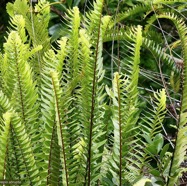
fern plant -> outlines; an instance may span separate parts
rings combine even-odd
[[[109,16],[103,16],[102,12],[104,4],[104,0],[95,0],[92,10],[83,16],[79,11],[78,7],[69,10],[66,16],[67,34],[56,42],[57,48],[50,46],[50,38],[47,31],[49,20],[49,10],[50,6],[47,1],[40,1],[34,7],[25,0],[18,0],[7,5],[7,10],[11,18],[11,27],[0,58],[0,180],[19,180],[22,185],[78,185],[82,186],[99,185],[136,185],[145,184],[147,180],[153,184],[168,185],[168,186],[177,184],[183,170],[176,171],[185,157],[186,123],[186,65],[186,30],[185,23],[174,14],[165,14],[161,11],[157,18],[166,18],[172,20],[178,29],[184,56],[182,103],[174,151],[169,150],[170,145],[165,141],[163,132],[166,113],[166,93],[164,89],[156,91],[150,99],[152,103],[145,108],[140,97],[139,88],[141,52],[143,48],[149,47],[155,55],[174,67],[174,63],[170,55],[149,37],[149,27],[134,26],[126,29],[122,28],[116,33],[107,33],[108,29],[112,29],[116,24],[131,15],[135,15],[138,11],[148,11],[150,7],[149,3],[142,9],[138,6],[124,13],[120,13],[116,19]],[[103,65],[103,43],[112,40],[121,40],[123,49],[117,71],[113,74],[112,86],[106,86],[105,78],[106,74]],[[148,24],[155,21],[155,17],[151,17]]]

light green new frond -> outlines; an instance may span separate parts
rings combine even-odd
[[[9,3],[8,3],[6,8],[9,15],[12,17],[15,15],[21,15],[26,16],[26,15],[30,8],[29,7],[29,2],[26,0],[17,0],[13,3],[15,4]]]
[[[38,97],[37,96],[37,91],[35,87],[36,83],[37,82],[33,82],[32,71],[28,62],[27,61],[31,54],[29,53],[33,53],[37,51],[37,50],[29,52],[28,45],[23,44],[17,32],[13,31],[9,35],[7,42],[5,45],[5,54],[7,57],[5,62],[8,63],[4,66],[8,66],[4,73],[4,77],[3,82],[5,91],[9,97],[14,108],[20,115],[24,123],[29,134],[32,135],[33,133],[33,139],[35,138],[35,134],[38,127],[38,107],[36,102]],[[13,77],[13,80],[9,79]]]
[[[3,114],[3,118],[4,120],[2,125],[1,126],[0,131],[1,129],[0,136],[0,142],[1,146],[0,151],[0,179],[3,180],[5,176],[6,168],[6,159],[8,148],[10,131],[10,127],[11,113],[5,112],[7,113]]]
[[[19,33],[20,38],[21,38],[23,43],[25,43],[27,39],[25,31],[25,20],[23,16],[21,15],[16,15],[12,17],[10,23],[11,27]]]
[[[36,79],[39,79],[38,75],[40,75],[42,67],[43,60],[42,57],[45,51],[47,51],[50,47],[50,40],[48,34],[48,25],[50,17],[50,7],[48,2],[46,1],[40,1],[35,7],[31,6],[29,6],[29,2],[26,0],[17,0],[13,3],[8,3],[7,8],[9,14],[12,18],[13,23],[12,24],[14,29],[15,25],[14,24],[19,21],[19,25],[16,26],[22,25],[20,24],[23,23],[23,18],[25,23],[25,27],[28,32],[28,36],[31,40],[32,46],[36,47],[40,45],[42,45],[43,48],[35,54],[31,61],[31,64],[33,68],[36,75]],[[20,17],[22,21],[16,19]],[[18,29],[20,30],[18,26],[17,31]]]
[[[63,76],[64,66],[65,64],[64,63],[65,59],[67,56],[68,51],[67,46],[67,40],[69,40],[65,37],[61,38],[58,42],[57,40],[59,46],[59,50],[57,50],[57,55],[56,53],[57,60],[56,69],[59,75],[59,79],[62,80]]]
[[[13,110],[7,97],[1,92],[0,93],[0,106],[3,110],[5,114],[8,110],[8,112],[11,112],[10,127],[9,143],[9,147],[7,151],[7,154],[6,161],[4,161],[4,165],[6,165],[6,175],[7,179],[8,179],[12,178],[10,173],[9,170],[10,169],[12,170],[12,174],[17,178],[16,174],[19,174],[19,177],[25,177],[25,179],[22,179],[21,182],[22,185],[30,185],[34,184],[36,185],[40,185],[39,173],[38,168],[36,164],[35,158],[32,147],[31,142],[30,136],[28,134],[25,128],[25,124],[22,121],[22,120],[17,113]],[[10,163],[11,161],[15,163],[16,163],[17,169],[15,169],[15,165],[11,165]],[[16,146],[11,146],[14,144]],[[3,134],[2,132],[1,135]],[[17,156],[16,158],[14,157]]]
[[[87,20],[86,25],[87,23],[86,28],[87,28],[90,35],[92,35],[92,37],[93,41],[97,40],[98,36],[98,30],[100,33],[100,28],[102,24],[101,25],[102,13],[103,8],[104,0],[96,0],[95,2],[94,0],[94,5],[93,10],[87,15],[86,22]]]
[[[18,75],[16,72],[18,71],[17,66],[17,64],[22,63],[27,63],[26,61],[35,53],[39,50],[41,50],[41,46],[39,46],[31,50],[30,51],[29,46],[28,44],[24,44],[18,32],[14,31],[12,31],[9,35],[7,41],[4,45],[4,51],[3,58],[1,62],[1,68],[2,78],[2,88],[6,94],[9,98],[11,97],[14,90],[17,78],[16,79],[16,74]]]
[[[140,50],[142,46],[142,30],[141,26],[139,26],[133,30],[135,31],[128,35],[128,36],[130,39],[134,37],[132,36],[136,37],[134,43],[127,43],[129,51],[130,54],[122,60],[122,66],[123,64],[126,70],[125,71],[125,72],[128,76],[129,79],[131,83],[129,85],[129,93],[133,96],[137,95],[137,89],[139,73],[140,54]],[[123,58],[123,53],[122,56]]]
[[[134,56],[133,63],[132,74],[133,78],[132,79],[132,84],[133,82],[136,87],[138,84],[139,67],[140,59],[140,51],[142,44],[142,30],[141,26],[138,26],[136,32],[137,36],[136,34],[136,39],[135,43],[136,43],[134,47],[135,51],[134,52]]]
[[[69,32],[68,49],[68,57],[69,57],[68,61],[70,69],[70,75],[71,79],[75,79],[77,78],[80,66],[78,56],[79,58],[79,36],[80,18],[79,11],[78,7],[74,7],[73,10],[68,12],[68,21],[70,22],[68,32]]]
[[[104,37],[107,32],[109,28],[109,24],[111,20],[112,17],[110,16],[103,16],[102,19],[102,27],[101,25],[102,31],[102,38],[104,38]]]
[[[33,153],[31,141],[27,132],[24,125],[20,119],[17,115],[18,114],[14,114],[12,117],[11,122],[14,134],[15,134],[15,137],[17,140],[20,157],[21,162],[22,160],[22,165],[20,166],[24,166],[23,172],[19,172],[21,178],[25,176],[27,178],[20,181],[22,181],[22,185],[40,185],[39,171],[37,166],[36,163],[35,157]]]
[[[22,45],[22,42],[19,36],[16,32],[11,32],[8,37],[7,41],[4,45],[4,52],[5,50],[4,58],[2,62],[2,74],[3,78],[2,80],[3,90],[10,99],[11,97],[15,87],[16,79],[16,67],[15,63],[17,62],[18,58],[18,54],[17,54],[21,48],[22,52],[28,50],[28,46],[24,45]]]

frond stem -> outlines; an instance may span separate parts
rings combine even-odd
[[[122,129],[121,124],[122,126],[122,122],[121,119],[122,121],[121,114],[121,103],[120,94],[119,79],[117,79],[117,89],[118,93],[117,91],[118,95],[118,109],[119,125],[119,129],[120,145],[120,154],[119,169],[119,182],[120,180],[119,186],[122,186]]]
[[[65,150],[64,146],[65,148],[64,142],[62,128],[60,113],[59,106],[58,98],[55,84],[54,80],[52,77],[52,82],[54,90],[55,97],[57,110],[57,115],[60,128],[60,132],[62,145],[62,150],[64,162],[65,176],[66,180],[66,184],[67,186],[69,185],[68,182],[68,175],[66,161],[66,157]]]

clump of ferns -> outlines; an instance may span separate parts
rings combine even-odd
[[[164,90],[157,91],[152,99],[153,107],[141,110],[138,85],[140,70],[140,55],[142,47],[149,48],[159,58],[168,63],[173,64],[172,59],[157,43],[147,38],[141,26],[133,27],[126,29],[122,28],[116,33],[107,33],[108,29],[113,27],[117,22],[140,11],[140,7],[136,7],[128,12],[119,14],[115,20],[109,16],[102,16],[102,12],[104,1],[98,0],[94,3],[94,9],[87,14],[83,21],[84,28],[82,28],[80,10],[76,7],[69,11],[67,35],[58,41],[58,49],[51,48],[47,31],[47,27],[49,20],[49,4],[45,1],[41,1],[35,8],[29,6],[26,0],[16,0],[14,4],[8,4],[8,11],[12,18],[12,25],[16,31],[11,31],[4,46],[4,52],[1,56],[0,68],[1,88],[0,94],[1,138],[1,178],[10,178],[14,174],[16,179],[21,179],[23,185],[48,185],[52,184],[59,185],[96,185],[101,183],[105,185],[121,185],[128,184],[132,185],[145,176],[156,179],[162,185],[176,185],[182,170],[177,171],[184,158],[186,135],[186,81],[187,64],[186,41],[186,30],[185,23],[173,14],[159,14],[157,18],[166,18],[172,20],[176,26],[180,35],[184,58],[183,78],[183,95],[174,154],[168,153],[169,144],[163,145],[162,126],[166,110],[166,94]],[[105,74],[103,67],[103,41],[126,40],[119,67],[117,72],[113,74],[112,87],[104,88],[103,78]],[[110,127],[113,133],[112,146],[108,148],[107,140],[108,124],[111,120]],[[110,105],[106,104],[106,91],[111,100]],[[154,22],[156,17],[152,17],[149,23]],[[146,11],[149,6],[145,6],[143,10]],[[156,160],[157,166],[151,164]],[[112,113],[109,120],[108,113]],[[25,35],[27,30],[29,36]],[[15,164],[10,164],[11,160]],[[106,109],[110,108],[111,112]]]

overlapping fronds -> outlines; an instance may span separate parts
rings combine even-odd
[[[166,52],[164,48],[154,41],[145,36],[143,38],[142,47],[146,49],[151,52],[152,55],[158,59],[161,60],[168,65],[168,67],[172,69],[177,72],[179,72],[179,70],[178,65],[173,56],[167,53]],[[105,35],[104,36],[104,42],[113,41],[125,41],[134,42],[135,40],[135,35],[133,31],[136,28],[130,28],[128,29],[121,29],[119,30],[115,33],[109,32]],[[131,37],[128,36],[130,35]]]
[[[151,17],[148,23],[150,27],[154,21],[159,18],[170,19],[175,25],[178,31],[183,51],[184,65],[182,70],[183,80],[183,90],[176,142],[174,155],[168,152],[169,144],[164,145],[165,141],[162,133],[166,110],[166,94],[164,89],[151,95],[151,105],[142,106],[138,85],[140,78],[140,61],[142,48],[149,50],[155,56],[173,67],[174,60],[149,34],[149,27],[146,26],[144,32],[141,26],[125,28],[120,24],[115,34],[112,29],[120,22],[135,15],[143,16],[144,12],[149,16],[152,6],[148,1],[143,5],[137,5],[131,9],[118,14],[114,17],[102,15],[104,0],[96,0],[88,13],[84,16],[80,14],[78,7],[69,10],[65,16],[66,29],[67,33],[65,37],[59,39],[53,47],[50,46],[50,40],[47,30],[50,16],[49,12],[50,8],[49,3],[45,0],[40,1],[34,5],[25,0],[17,0],[13,3],[9,3],[7,7],[8,12],[11,17],[11,28],[0,56],[0,180],[19,180],[22,185],[63,185],[67,186],[122,185],[144,184],[148,177],[161,183],[170,186],[175,185],[182,171],[179,168],[186,152],[187,130],[186,124],[187,112],[187,35],[186,24],[175,15],[166,13]],[[118,68],[118,72],[112,74],[112,88],[104,89],[105,77],[105,71],[103,65],[103,42],[118,41]],[[173,2],[155,0],[153,4]]]
[[[33,134],[33,144],[38,140],[36,136],[38,125],[38,106],[36,102],[37,100],[37,91],[35,87],[36,83],[33,82],[32,71],[29,64],[27,60],[33,53],[38,51],[42,47],[38,47],[32,51],[29,51],[28,45],[23,44],[17,32],[13,31],[8,36],[7,42],[4,46],[5,48],[5,52],[4,56],[5,56],[2,67],[3,71],[3,80],[2,78],[3,85],[3,89],[6,94],[9,98],[12,104],[15,111],[19,113],[29,135]]]
[[[46,68],[43,68],[43,72],[41,76],[41,108],[42,120],[43,128],[41,128],[43,141],[44,142],[42,146],[43,158],[45,161],[43,164],[41,161],[42,175],[42,185],[56,184],[57,186],[59,181],[60,176],[59,170],[62,169],[60,157],[60,148],[58,144],[56,119],[55,110],[55,102],[52,84],[52,80],[50,74],[51,71],[55,69],[56,56],[52,50],[49,50],[46,55],[45,59],[44,60]],[[53,172],[56,170],[56,173]],[[50,59],[51,61],[48,60]]]
[[[79,125],[75,116],[77,116],[75,109],[72,104],[75,99],[72,95],[72,89],[70,79],[66,77],[67,69],[68,71],[69,66],[64,65],[64,60],[67,54],[66,49],[65,50],[67,39],[63,38],[59,42],[59,49],[56,55],[53,50],[49,50],[46,54],[44,61],[45,66],[43,69],[41,81],[41,110],[43,119],[44,128],[43,139],[45,142],[43,146],[43,151],[45,155],[45,164],[41,164],[43,175],[42,181],[43,179],[42,185],[55,184],[61,184],[70,185],[76,183],[76,179],[75,174],[77,163],[76,158],[76,151],[78,140]]]
[[[137,90],[138,84],[139,69],[140,57],[140,50],[142,43],[142,36],[141,27],[138,27],[136,31],[137,36],[136,37],[136,43],[129,46],[130,52],[130,56],[124,62],[127,69],[128,67],[128,75],[120,75],[117,73],[115,73],[113,83],[113,87],[112,92],[108,91],[113,100],[113,110],[114,114],[113,118],[114,132],[114,142],[111,167],[111,171],[113,176],[115,186],[116,185],[123,185],[129,181],[132,183],[134,181],[133,176],[138,175],[138,172],[137,174],[134,166],[134,170],[129,167],[133,167],[132,163],[133,157],[132,147],[135,147],[136,140],[134,137],[136,133],[136,124],[139,117],[138,108],[138,88]],[[130,174],[134,175],[131,177]],[[137,162],[136,165],[138,167]]]
[[[186,78],[187,80],[187,52],[186,54],[187,48],[187,36],[186,38],[187,32],[186,25],[183,19],[177,17],[176,15],[168,13],[164,13],[166,14],[162,14],[155,16],[153,16],[149,21],[149,22],[153,22],[159,18],[163,18],[171,20],[177,29],[179,36],[181,40],[181,45],[183,52],[183,67],[182,71],[183,75],[183,87],[182,98],[181,102],[182,102],[180,114],[180,118],[178,124],[178,132],[175,149],[174,155],[172,163],[172,166],[170,170],[170,174],[171,178],[168,181],[168,185],[174,185],[178,179],[180,175],[180,170],[176,172],[176,169],[179,169],[181,163],[183,162],[186,151],[186,136],[185,134],[187,129],[186,125],[187,121],[186,119],[187,109],[186,99],[187,85]]]
[[[82,113],[82,122],[84,129],[84,133],[83,140],[85,144],[84,147],[83,156],[87,158],[85,158],[84,169],[84,184],[89,186],[96,183],[103,177],[100,171],[102,160],[103,151],[103,147],[106,141],[104,137],[104,130],[105,125],[102,121],[104,116],[103,99],[103,86],[98,83],[102,80],[104,74],[102,60],[102,33],[101,29],[103,1],[101,0],[97,0],[94,4],[94,9],[87,16],[86,29],[87,27],[87,33],[82,29],[80,33],[82,40],[82,45],[85,45],[81,53],[82,60],[84,57],[89,57],[88,61],[83,60],[86,68],[83,67],[83,77],[87,78],[87,82],[86,79],[82,82],[82,86],[81,93],[83,97],[81,99],[81,106],[85,107]],[[90,58],[89,56],[92,54]]]
[[[150,108],[143,113],[143,117],[141,117],[140,124],[140,135],[144,138],[140,143],[140,151],[143,151],[142,156],[142,167],[140,168],[140,172],[146,174],[144,170],[149,169],[150,165],[149,166],[149,161],[156,155],[154,154],[158,154],[162,148],[164,142],[163,141],[163,137],[161,134],[163,127],[163,121],[165,117],[166,111],[166,94],[164,89],[154,94],[154,100],[152,100],[152,108]],[[148,172],[150,171],[151,169]]]
[[[30,62],[32,66],[36,76],[37,79],[39,77],[38,76],[41,72],[43,60],[42,57],[45,51],[50,48],[50,40],[48,34],[48,25],[50,17],[49,10],[50,12],[50,7],[48,2],[46,1],[39,1],[39,2],[34,8],[32,4],[30,5],[29,6],[29,1],[25,0],[17,0],[13,3],[8,3],[7,6],[7,11],[12,18],[11,21],[11,25],[19,31],[19,32],[24,33],[23,27],[24,25],[26,29],[29,34],[29,39],[31,39],[32,45],[35,47],[41,45],[43,46],[42,50],[38,51],[33,57]]]
[[[7,97],[1,92],[0,93],[0,106],[4,111],[4,124],[2,127],[3,132],[0,134],[2,135],[1,140],[3,140],[1,144],[2,154],[1,152],[2,159],[5,155],[6,156],[6,160],[1,161],[1,165],[0,166],[3,174],[1,178],[6,180],[13,179],[12,175],[20,179],[22,185],[36,185],[40,184],[39,173],[39,172],[36,165],[35,156],[34,156],[30,138],[28,134],[24,124],[18,114],[13,110]],[[8,151],[12,148],[14,148],[13,154],[12,154]],[[14,136],[14,141],[11,141],[11,136]],[[19,166],[19,168],[15,170],[15,166]],[[11,142],[12,143],[17,146],[12,146]],[[10,148],[9,150],[9,146],[11,146]],[[15,175],[19,175],[19,177],[17,176]],[[10,171],[13,170],[12,172]]]

